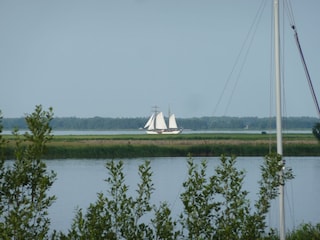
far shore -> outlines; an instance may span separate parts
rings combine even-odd
[[[276,152],[276,138],[275,134],[267,134],[255,133],[251,134],[237,133],[193,133],[195,134],[165,135],[128,134],[112,135],[57,135],[47,144],[48,150],[44,158],[49,159],[65,159],[69,158],[86,159],[108,158],[115,159],[119,158],[160,157],[182,157],[190,155],[195,157],[198,156],[220,156],[220,154],[242,156],[264,156],[270,152]],[[302,133],[288,133],[283,135],[284,156],[320,156],[320,146],[318,142],[312,134]],[[5,138],[9,140],[9,145],[7,149],[7,160],[13,157],[14,140],[13,136],[5,135]]]

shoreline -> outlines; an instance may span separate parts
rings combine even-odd
[[[171,136],[165,135],[148,135],[144,134],[136,135],[132,134],[116,135],[56,135],[47,145],[47,152],[44,156],[44,159],[68,159],[72,158],[83,159],[99,159],[104,158],[113,159],[124,158],[167,157],[185,157],[189,155],[196,157],[220,156],[220,154],[242,156],[266,156],[271,148],[271,152],[276,152],[276,140],[274,134],[254,134],[232,133],[223,133],[217,134],[207,133],[203,134],[199,133],[197,134],[183,134]],[[284,134],[283,138],[284,146],[284,156],[320,156],[320,146],[318,142],[312,134]],[[9,141],[6,153],[6,159],[13,158],[14,140],[11,136],[5,136]]]

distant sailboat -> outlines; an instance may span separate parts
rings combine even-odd
[[[169,114],[169,116],[168,127],[165,121],[164,116],[162,112],[157,111],[157,110],[156,106],[154,112],[148,120],[144,127],[145,130],[146,128],[146,133],[149,134],[180,134],[182,131],[182,129],[178,127],[174,114]]]

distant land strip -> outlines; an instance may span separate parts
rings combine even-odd
[[[276,122],[274,117],[271,118],[267,117],[263,118],[253,117],[195,117],[193,118],[177,118],[178,126],[184,129],[197,130],[236,130],[243,129],[264,131],[276,128]],[[147,117],[133,118],[114,118],[98,117],[88,118],[66,117],[57,117],[52,120],[51,125],[54,130],[75,130],[79,131],[84,130],[136,130],[143,127],[148,119]],[[283,117],[283,128],[289,130],[310,130],[320,120],[314,117]],[[27,128],[25,120],[22,116],[21,118],[3,118],[3,124],[4,130],[11,130],[14,128],[23,129]]]
[[[171,136],[157,135],[153,136],[149,135],[83,135],[61,136],[55,136],[48,145],[47,152],[44,158],[49,159],[66,159],[70,158],[77,159],[97,159],[142,158],[165,157],[186,157],[189,155],[196,157],[203,157],[220,156],[220,154],[242,156],[264,156],[270,152],[276,152],[276,143],[274,134],[220,134],[190,134]],[[283,139],[284,156],[320,156],[320,145],[312,134],[284,134]],[[11,137],[7,136],[9,143],[6,153],[7,159],[13,158],[14,141]]]

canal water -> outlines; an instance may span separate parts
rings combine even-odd
[[[104,180],[108,175],[105,165],[108,160],[77,159],[61,160],[47,160],[46,163],[49,170],[54,170],[57,174],[57,179],[49,193],[56,195],[57,200],[49,210],[51,221],[51,228],[60,231],[66,232],[70,227],[77,208],[85,209],[97,199],[97,193],[102,192],[106,193],[108,189],[108,185]],[[286,166],[292,168],[295,178],[288,183],[285,188],[286,222],[287,228],[292,230],[302,223],[320,223],[320,157],[286,157]],[[137,184],[139,180],[138,173],[138,166],[146,160],[151,160],[151,165],[153,173],[153,180],[155,191],[152,198],[152,202],[159,206],[159,203],[164,201],[168,202],[173,214],[173,218],[177,219],[182,210],[182,205],[179,197],[183,191],[182,182],[186,180],[187,176],[187,158],[183,157],[172,158],[124,159],[124,170],[126,181],[130,188],[130,192],[134,195]],[[245,170],[246,174],[244,185],[244,189],[250,192],[249,197],[252,202],[256,199],[258,187],[258,182],[260,179],[260,166],[263,161],[263,157],[237,157],[237,168]],[[272,207],[268,219],[268,223],[270,227],[278,228],[278,200],[272,203]],[[208,160],[208,169],[207,174],[212,176],[215,167],[219,164],[219,158],[215,157],[210,157],[206,158],[194,158],[199,163],[204,159]]]

